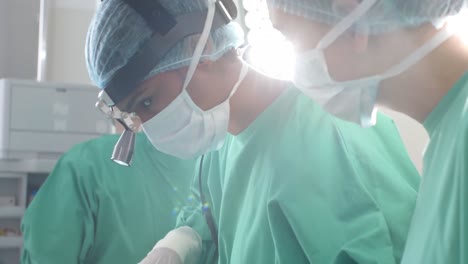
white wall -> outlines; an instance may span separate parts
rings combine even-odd
[[[38,37],[38,24],[39,0],[20,1],[16,0],[0,0],[0,78],[13,78],[34,79],[36,76]]]
[[[6,52],[7,30],[6,23],[5,19],[1,19],[0,24],[0,77],[1,79],[4,75],[6,71]],[[0,18],[5,18],[6,16],[6,2],[4,1],[0,1]]]
[[[88,28],[96,7],[96,0],[51,0],[51,6],[49,19],[47,56],[47,80],[52,81],[78,83],[91,83],[87,72],[84,54],[86,35]]]
[[[101,0],[48,0],[50,8],[48,19],[48,38],[46,76],[46,81],[54,81],[78,83],[90,83],[85,64],[84,51],[86,32],[97,4]],[[39,10],[40,0],[0,0],[0,78],[6,78],[35,79],[37,74],[37,61],[39,22]]]

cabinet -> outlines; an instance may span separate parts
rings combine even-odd
[[[54,167],[56,160],[0,160],[0,264],[18,264],[23,244],[23,240],[20,233],[20,225],[26,209],[35,192],[45,180],[48,174]]]
[[[0,172],[0,263],[11,264],[15,259],[19,259],[19,254],[21,249],[22,243],[20,232],[19,233],[21,220],[24,214],[26,206],[26,188],[27,184],[26,181],[27,175],[22,173],[6,172]]]

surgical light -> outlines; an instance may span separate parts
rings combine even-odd
[[[448,29],[454,33],[457,36],[467,45],[468,45],[468,9],[465,9],[457,15],[453,16],[448,19],[447,24]]]
[[[250,47],[246,60],[256,69],[266,75],[276,79],[289,80],[292,78],[295,56],[292,44],[286,40],[284,36],[272,26],[268,14],[268,10],[265,1],[260,1],[244,0],[243,5],[247,12],[245,16],[245,23],[249,31],[247,35],[247,41]]]

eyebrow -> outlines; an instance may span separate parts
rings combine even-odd
[[[149,89],[150,89],[150,86],[146,87],[141,87],[135,91],[135,94],[131,95],[131,96],[127,104],[123,105],[126,107],[122,110],[126,110],[128,111],[125,111],[130,113],[132,109],[133,109],[135,105],[137,100],[141,95],[142,94]]]
[[[124,110],[125,110],[130,113],[133,108],[134,107],[137,100],[139,96],[139,94],[136,94],[134,95],[130,98],[128,102],[125,106]]]

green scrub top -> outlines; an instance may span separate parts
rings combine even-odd
[[[459,81],[445,96],[425,121],[424,125],[430,135],[430,142],[425,152],[424,159],[423,177],[417,201],[417,205],[411,227],[402,264],[438,264],[442,263],[453,264],[468,264],[468,198],[467,194],[468,188],[468,72]]]
[[[106,136],[75,146],[60,159],[29,207],[22,222],[22,230],[24,237],[24,248],[21,262],[25,264],[34,263],[45,264],[64,263],[71,264],[78,263],[95,264],[136,263],[142,260],[158,241],[164,237],[167,232],[174,228],[179,208],[186,203],[195,164],[193,160],[183,161],[161,153],[153,147],[144,134],[137,134],[134,157],[132,167],[123,167],[111,161],[110,157],[115,143],[118,139],[117,135]]]
[[[229,136],[220,150],[206,155],[202,172],[203,189],[213,214],[219,235],[219,263],[275,263],[280,264],[317,263],[321,264],[362,263],[399,263],[404,246],[416,198],[419,176],[406,151],[393,121],[380,113],[378,125],[369,129],[363,129],[354,124],[338,120],[325,112],[311,100],[294,89],[288,89],[247,128],[238,136]]]

